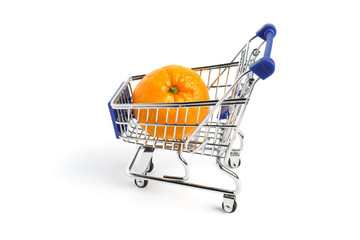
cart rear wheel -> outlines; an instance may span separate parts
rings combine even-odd
[[[222,208],[225,212],[230,213],[236,212],[235,211],[237,207],[237,203],[235,200],[232,206],[228,205],[225,206],[224,201],[222,204]]]
[[[147,186],[148,182],[148,180],[135,178],[134,181],[136,186],[140,188],[143,188]]]
[[[237,168],[241,165],[241,161],[240,157],[230,157],[228,161],[228,163],[229,167],[233,168]]]
[[[234,213],[237,207],[236,196],[234,195],[224,194],[224,196],[222,206],[223,210],[228,213]]]

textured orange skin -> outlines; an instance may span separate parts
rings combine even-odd
[[[169,65],[156,70],[146,75],[137,85],[133,92],[133,103],[162,103],[185,102],[209,100],[209,94],[206,85],[198,74],[194,71],[185,67],[177,65]],[[176,127],[176,131],[173,127],[167,127],[164,134],[165,128],[164,126],[156,126],[156,136],[155,133],[155,126],[146,126],[142,125],[141,127],[148,133],[159,138],[172,139],[182,139],[184,127]],[[186,124],[196,124],[199,108],[189,108],[186,121]],[[136,117],[140,123],[146,123],[147,113],[148,110],[144,109],[140,109],[140,115],[136,109],[134,111]],[[159,109],[157,123],[165,125],[166,121],[167,109]],[[177,108],[168,110],[168,124],[175,124]],[[177,124],[184,124],[185,122],[186,108],[179,108]],[[149,109],[148,123],[156,123],[156,109]],[[205,118],[208,113],[208,107],[201,107],[198,122],[199,123]],[[195,129],[195,127],[185,127],[184,138],[190,135]],[[169,92],[169,87],[176,86],[178,93],[174,94]]]

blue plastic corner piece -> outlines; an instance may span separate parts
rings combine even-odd
[[[222,106],[221,109],[220,116],[220,120],[225,119],[227,119],[229,114],[229,107],[227,106]],[[241,90],[240,90],[237,96],[240,96],[241,92]]]
[[[227,106],[222,106],[221,109],[220,116],[220,120],[225,119],[227,119],[229,112],[229,107]]]
[[[274,38],[276,34],[276,32],[277,32],[275,27],[274,25],[269,23],[270,24],[266,24],[260,29],[256,32],[256,35],[266,41],[267,41],[267,34],[270,30],[272,33]]]
[[[253,72],[262,79],[264,80],[265,79],[273,74],[275,70],[275,63],[271,58],[263,57],[254,63],[250,66],[250,70]]]
[[[115,134],[116,138],[119,139],[120,139],[120,127],[117,123],[116,125],[116,120],[118,117],[117,111],[113,109],[112,108],[110,104],[110,103],[109,101],[108,105],[112,121]]]
[[[121,131],[120,126],[119,124],[116,124],[116,120],[118,119],[118,115],[117,110],[113,109],[111,106],[111,101],[114,97],[115,95],[122,86],[125,83],[123,82],[117,90],[113,96],[108,103],[108,107],[110,112],[111,118],[113,125],[114,130],[116,138],[119,139],[120,139],[120,135]]]

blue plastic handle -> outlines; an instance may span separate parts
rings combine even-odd
[[[274,25],[270,24],[265,24],[261,29],[257,31],[256,35],[266,41],[266,45],[264,55],[261,59],[258,60],[250,66],[250,70],[253,72],[263,80],[270,76],[274,73],[275,69],[275,64],[274,60],[270,58],[273,40],[276,34],[276,29]]]

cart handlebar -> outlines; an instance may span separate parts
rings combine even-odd
[[[276,34],[276,29],[274,25],[270,24],[265,24],[262,28],[257,31],[256,35],[266,41],[266,45],[264,55],[263,57],[254,63],[250,65],[250,70],[253,72],[263,80],[272,75],[275,70],[275,64],[274,60],[270,58],[273,40]]]

